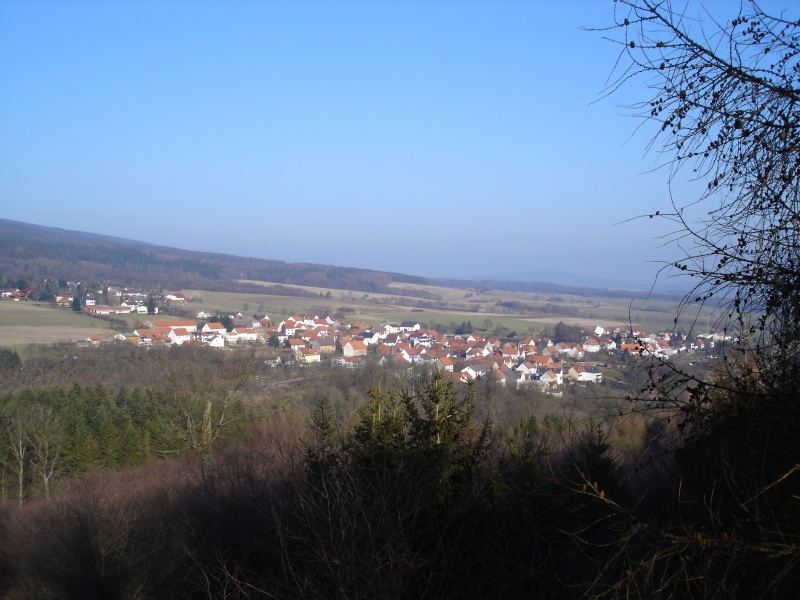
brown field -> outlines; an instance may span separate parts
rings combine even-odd
[[[370,293],[297,286],[285,286],[312,292],[317,297],[292,297],[253,293],[245,294],[183,290],[186,295],[202,298],[202,302],[192,306],[214,310],[232,310],[247,313],[266,313],[274,320],[308,312],[326,312],[333,315],[339,309],[347,310],[347,320],[361,320],[373,324],[388,321],[417,320],[428,324],[470,321],[476,328],[487,319],[514,332],[540,332],[561,321],[589,328],[599,325],[609,329],[633,325],[650,332],[673,329],[677,301],[660,299],[634,300],[624,298],[545,293],[531,293],[451,288],[392,283],[391,290],[423,291],[429,298],[418,299],[385,293]],[[522,311],[504,310],[498,306],[499,302],[520,302],[528,309]],[[690,312],[679,319],[677,326],[686,329],[692,326]],[[436,308],[428,308],[425,301],[438,303]],[[246,281],[252,284],[271,285],[270,282]],[[709,312],[706,308],[701,314],[703,321]]]
[[[114,331],[106,328],[88,327],[55,326],[51,327],[21,326],[5,326],[0,328],[0,347],[17,346],[32,344],[49,344],[63,342],[73,342],[86,340],[89,336],[98,336],[103,341],[109,341],[113,339]]]
[[[84,340],[90,336],[97,336],[106,341],[113,338],[114,332],[109,327],[109,323],[83,314],[77,314],[68,309],[55,308],[49,305],[30,302],[16,302],[6,301],[0,303],[0,347],[19,346],[30,344],[43,344]]]

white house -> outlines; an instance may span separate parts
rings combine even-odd
[[[223,348],[225,344],[225,341],[222,335],[213,335],[206,338],[205,343],[208,346],[214,348]]]

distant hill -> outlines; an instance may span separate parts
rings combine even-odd
[[[426,278],[370,270],[303,263],[295,263],[184,250],[85,232],[73,231],[0,219],[0,276],[7,278],[62,278],[72,281],[119,283],[169,289],[189,288],[210,290],[265,291],[261,286],[239,283],[238,279],[371,292],[383,292],[391,282],[424,284],[430,282]]]
[[[617,287],[594,279],[592,285],[579,283],[568,285],[555,273],[540,273],[543,280],[535,281],[504,280],[489,278],[479,280],[435,279],[389,272],[307,263],[290,263],[282,261],[185,250],[93,233],[74,231],[0,219],[0,279],[34,278],[40,282],[46,278],[95,283],[138,285],[144,288],[222,290],[244,292],[287,294],[299,293],[280,286],[295,285],[378,293],[390,291],[388,287],[392,282],[467,288],[486,287],[500,290],[571,294],[584,296],[601,295],[633,298],[646,296],[663,297],[670,295],[610,288]],[[244,283],[240,280],[263,281],[278,284],[271,290],[259,285]],[[411,288],[402,292],[392,288],[391,294],[415,296],[419,294]]]

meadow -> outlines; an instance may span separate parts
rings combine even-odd
[[[84,340],[90,336],[97,336],[106,341],[111,339],[114,334],[109,323],[83,314],[77,314],[68,309],[56,308],[44,303],[5,301],[0,303],[0,347],[14,347],[32,344]]]
[[[696,332],[704,332],[713,325],[714,315],[710,308],[693,307],[675,320],[679,299],[650,298],[633,300],[613,296],[514,292],[494,290],[454,288],[438,286],[393,283],[390,287],[398,293],[369,293],[289,285],[305,296],[287,296],[251,293],[210,292],[199,290],[182,290],[187,296],[201,299],[192,308],[220,311],[266,314],[274,321],[293,315],[311,313],[336,315],[351,322],[360,320],[372,325],[382,322],[416,321],[431,327],[438,325],[450,326],[470,322],[475,329],[491,331],[499,327],[508,332],[515,331],[519,334],[532,334],[544,332],[560,321],[586,327],[602,326],[608,329],[633,326],[651,332],[676,328],[686,331],[694,327]],[[268,286],[272,283],[248,281],[247,283]]]
[[[472,289],[402,283],[392,283],[390,288],[393,293],[369,293],[304,286],[284,285],[293,295],[224,292],[189,289],[178,290],[197,302],[162,306],[159,315],[116,315],[113,319],[105,320],[36,302],[0,301],[0,347],[82,340],[94,335],[108,341],[116,331],[130,331],[148,321],[154,322],[182,317],[201,311],[267,315],[275,322],[293,315],[306,314],[331,315],[350,322],[359,321],[372,325],[389,322],[417,321],[425,327],[450,330],[468,322],[474,331],[501,336],[530,336],[549,333],[559,321],[591,329],[598,325],[608,329],[634,327],[650,332],[676,329],[701,333],[713,329],[715,314],[708,308],[697,308],[684,314],[675,322],[678,300],[658,298],[632,300],[615,296],[516,292],[476,288]],[[266,293],[275,289],[272,282],[244,282],[263,286]]]

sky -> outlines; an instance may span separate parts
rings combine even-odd
[[[257,1],[205,2],[162,1],[76,2],[0,0],[0,218],[103,234],[187,249],[299,262],[322,263],[436,277],[474,277],[545,270],[648,284],[672,251],[661,247],[666,226],[657,219],[630,219],[668,206],[667,175],[646,148],[651,133],[619,106],[647,97],[643,84],[634,83],[609,99],[602,97],[619,50],[599,33],[580,29],[611,25],[614,7],[612,0],[534,1]]]

